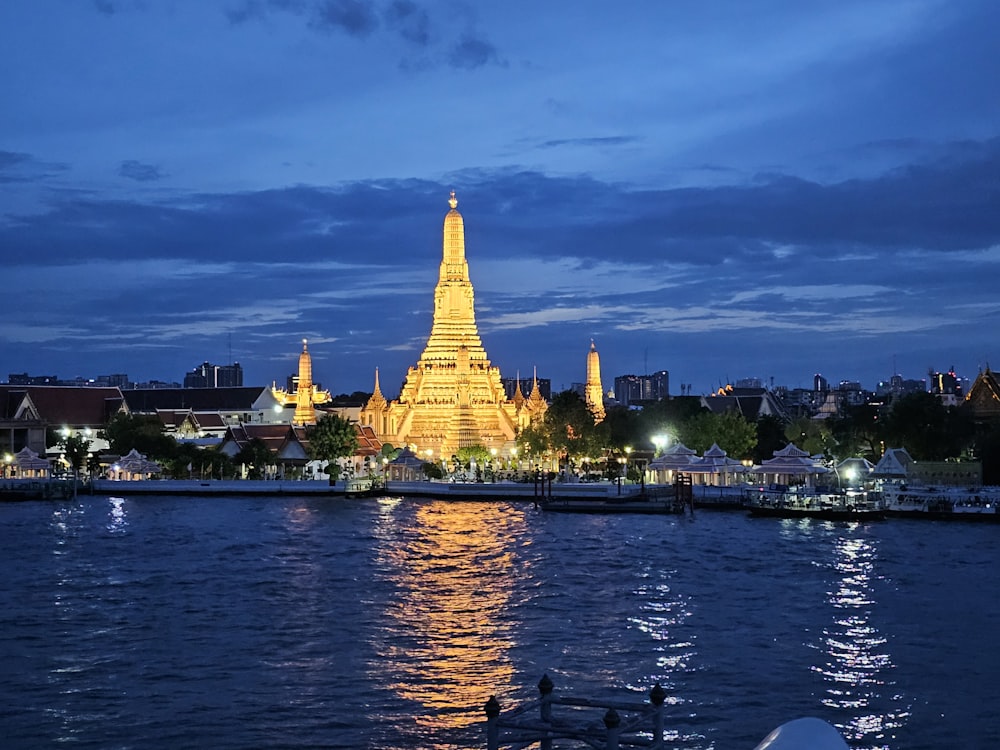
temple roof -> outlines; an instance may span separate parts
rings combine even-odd
[[[196,411],[252,411],[255,403],[269,389],[259,386],[253,387],[207,388],[141,389],[129,389],[121,392],[130,410],[136,413],[152,414],[161,409],[192,409]]]
[[[124,407],[123,391],[116,387],[42,386],[19,386],[1,385],[0,393],[0,418],[11,419],[27,397],[42,421],[52,425],[65,425],[73,427],[92,426],[103,426]]]

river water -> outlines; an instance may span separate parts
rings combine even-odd
[[[482,705],[494,693],[506,708],[533,698],[542,673],[550,674],[558,693],[612,700],[643,700],[656,680],[667,690],[667,734],[675,748],[751,749],[773,728],[792,718],[815,715],[837,725],[853,748],[931,749],[1000,747],[1000,713],[997,709],[1000,527],[897,520],[866,525],[747,518],[741,512],[699,511],[692,517],[550,514],[527,504],[396,499],[93,497],[73,501],[0,504],[0,744],[7,748],[437,748],[485,747]]]

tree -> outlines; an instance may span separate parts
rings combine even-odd
[[[86,464],[90,442],[89,438],[81,434],[77,433],[63,436],[58,444],[62,449],[74,473],[74,477],[78,476],[79,472]]]
[[[339,459],[354,455],[357,451],[359,444],[357,433],[354,425],[351,421],[336,414],[329,414],[321,417],[316,424],[307,428],[306,433],[309,443],[309,454],[314,460],[333,462]]]
[[[249,479],[260,479],[264,477],[266,468],[274,463],[273,455],[265,443],[260,438],[254,437],[247,443],[235,457],[236,463],[246,465]]]
[[[563,456],[568,460],[574,457],[596,456],[606,445],[604,438],[606,429],[595,424],[593,415],[582,398],[578,394],[571,391],[563,391],[554,396],[550,405],[544,416],[543,421],[548,438],[548,449]]]
[[[752,457],[753,461],[758,464],[773,457],[774,453],[787,445],[788,441],[785,437],[784,431],[786,426],[784,420],[772,414],[766,414],[758,417],[756,424],[757,443],[754,449]]]
[[[847,406],[840,415],[832,419],[829,424],[835,444],[834,452],[836,459],[841,460],[851,457],[863,457],[874,462],[878,461],[882,454],[882,422],[880,418],[878,406],[866,404],[851,406]]]
[[[598,432],[604,431],[602,447],[621,450],[628,446],[651,446],[651,437],[644,433],[642,421],[640,417],[641,412],[622,406],[615,406],[607,409],[605,418],[598,428]]]
[[[119,413],[110,419],[101,434],[109,443],[111,452],[122,456],[134,449],[151,459],[167,461],[176,454],[177,442],[164,432],[164,426],[160,419],[156,416]]]
[[[885,418],[884,433],[887,445],[904,447],[915,460],[937,461],[960,456],[971,446],[975,434],[974,425],[968,410],[960,407],[946,407],[936,395],[926,392],[917,392],[903,395],[893,403]]]
[[[710,448],[713,443],[718,444],[731,458],[740,459],[750,456],[757,441],[756,425],[745,420],[738,412],[731,410],[718,414],[705,410],[688,419],[680,425],[679,434],[681,440],[687,447],[702,453]]]
[[[829,457],[833,456],[834,441],[829,427],[824,420],[818,420],[807,417],[802,417],[790,423],[785,429],[785,435],[789,442],[793,443],[799,448],[806,451],[811,455],[817,455],[821,454]]]
[[[517,436],[517,441],[522,457],[530,461],[540,457],[550,450],[549,431],[547,427],[542,421],[522,429]]]

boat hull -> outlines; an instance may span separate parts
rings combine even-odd
[[[886,512],[882,510],[856,509],[829,509],[825,508],[815,509],[762,506],[749,506],[749,513],[753,517],[786,518],[791,519],[812,518],[817,520],[862,522],[867,521],[882,520],[886,518]]]
[[[684,505],[676,502],[672,499],[654,499],[631,499],[622,501],[610,500],[586,500],[546,499],[538,504],[541,509],[549,512],[619,514],[623,513],[655,515],[682,515],[685,511]]]

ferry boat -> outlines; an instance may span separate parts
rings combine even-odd
[[[751,488],[745,492],[745,503],[752,517],[801,518],[814,518],[820,520],[845,521],[861,521],[880,520],[886,517],[884,502],[878,493],[861,490],[849,490],[834,492],[818,490],[814,488],[802,488],[792,489],[778,485],[776,486]]]
[[[995,486],[971,487],[945,487],[898,484],[885,484],[882,489],[886,504],[886,513],[892,517],[917,518],[940,520],[954,520],[1000,522],[998,507],[1000,503],[1000,487]]]

